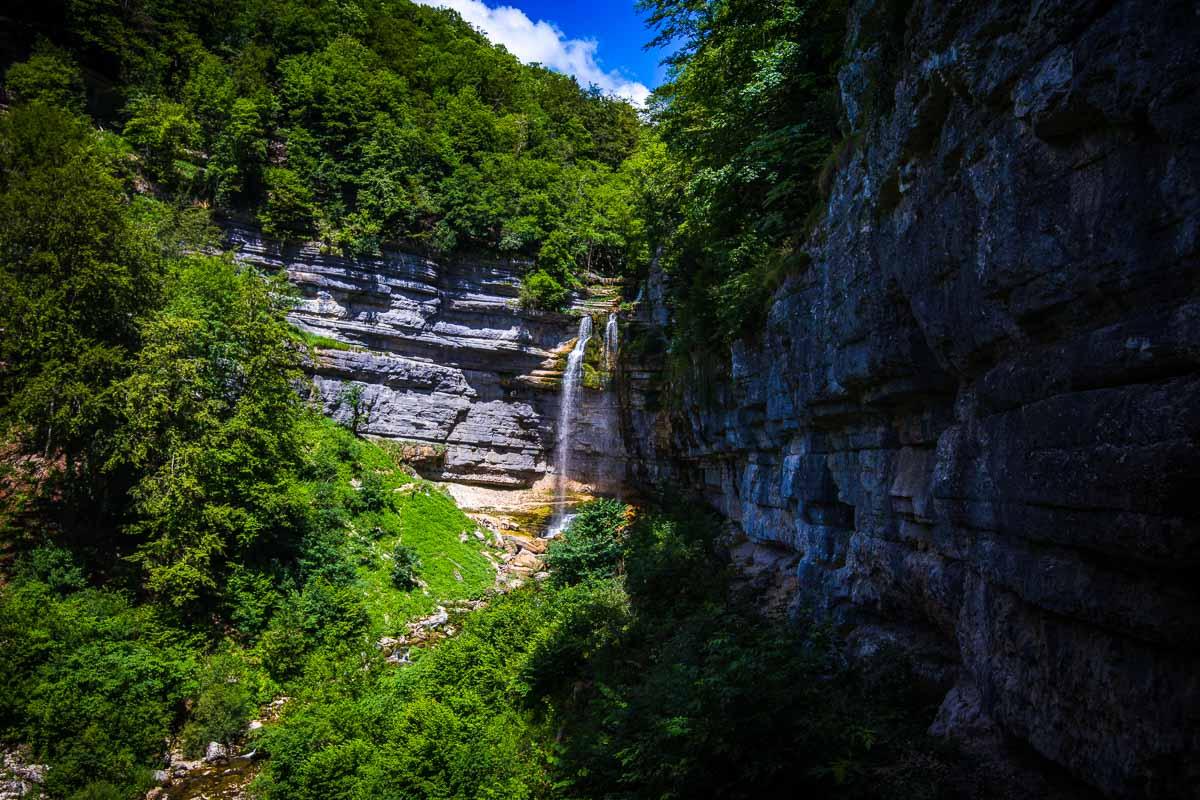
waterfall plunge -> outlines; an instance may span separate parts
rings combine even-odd
[[[568,357],[562,380],[558,433],[554,457],[556,492],[554,515],[548,536],[555,535],[561,531],[569,520],[566,511],[566,498],[570,457],[570,447],[574,432],[575,417],[578,407],[584,355],[592,333],[592,320],[585,314],[581,319],[576,343]]]

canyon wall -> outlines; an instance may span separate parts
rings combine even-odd
[[[1192,797],[1200,779],[1200,514],[1189,498],[1200,479],[1200,22],[1194,2],[860,2],[853,8],[841,83],[850,139],[808,248],[811,261],[779,289],[761,335],[731,347],[727,378],[710,368],[667,378],[662,371],[669,320],[662,274],[654,273],[624,331],[620,429],[630,456],[630,473],[612,426],[615,392],[585,390],[573,458],[581,479],[609,492],[627,485],[686,482],[701,490],[797,586],[795,600],[836,621],[859,653],[894,642],[948,691],[933,730],[967,738],[1018,742],[1086,784],[1114,797]],[[357,385],[363,432],[409,443],[427,477],[505,487],[531,487],[547,474],[555,444],[561,368],[578,326],[574,316],[524,312],[515,304],[522,264],[484,259],[432,259],[396,253],[377,259],[348,259],[264,241],[251,230],[229,228],[240,257],[267,269],[284,269],[303,295],[292,321],[342,345],[318,348],[314,383],[329,414],[348,420]]]
[[[321,252],[315,245],[285,245],[262,237],[255,230],[229,225],[225,236],[240,259],[268,272],[284,272],[301,296],[289,319],[301,329],[325,338],[316,342],[312,384],[329,415],[350,425],[357,405],[359,433],[403,442],[409,457],[427,478],[502,487],[527,489],[549,473],[558,429],[559,387],[563,363],[578,329],[578,313],[602,313],[596,302],[581,302],[573,315],[522,311],[517,300],[524,263],[484,258],[432,259],[399,251],[377,258],[350,258]],[[596,387],[581,392],[581,408],[572,443],[573,478],[605,492],[618,489],[625,470],[620,441],[615,438],[615,396]]]
[[[761,337],[732,347],[728,380],[676,380],[674,405],[645,347],[631,354],[625,377],[628,439],[643,480],[690,479],[756,544],[789,555],[802,602],[837,620],[860,652],[898,642],[950,690],[933,729],[970,738],[988,732],[1026,745],[1084,782],[1113,797],[1193,797],[1200,780],[1200,517],[1190,495],[1200,486],[1200,16],[1193,2],[863,2],[851,9],[846,63],[839,75],[853,147],[842,158],[823,217],[809,241],[810,265],[779,289]],[[630,333],[645,338],[662,311],[643,308]]]

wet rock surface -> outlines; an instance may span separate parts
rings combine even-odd
[[[977,742],[989,735],[1020,743],[1090,786],[1114,797],[1194,797],[1200,769],[1200,519],[1192,495],[1200,480],[1200,23],[1194,3],[1092,2],[989,3],[918,0],[910,5],[855,2],[841,87],[857,145],[835,180],[825,213],[809,243],[811,264],[779,290],[760,339],[731,348],[731,379],[682,387],[683,404],[668,414],[657,399],[664,383],[649,356],[626,362],[625,423],[642,478],[691,481],[756,544],[795,553],[796,599],[834,618],[862,651],[889,639],[907,646],[949,693],[936,730]],[[639,313],[643,329],[661,322],[661,308]]]

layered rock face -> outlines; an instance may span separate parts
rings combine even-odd
[[[839,621],[863,651],[891,639],[915,651],[931,674],[952,686],[935,729],[954,733],[992,726],[1113,797],[1193,797],[1200,780],[1200,516],[1192,497],[1200,482],[1200,19],[1192,2],[863,2],[851,11],[847,64],[839,75],[855,146],[838,173],[823,220],[810,241],[811,265],[779,290],[761,339],[732,349],[732,377],[714,387],[682,387],[685,401],[674,414],[631,402],[644,475],[661,477],[665,440],[689,477],[754,541],[795,552],[801,599]],[[653,383],[635,368],[632,382]]]
[[[249,229],[230,227],[225,231],[239,258],[269,271],[283,270],[302,295],[290,317],[298,327],[341,343],[340,347],[318,347],[313,379],[328,414],[347,423],[357,414],[359,432],[403,441],[426,477],[502,487],[530,487],[550,470],[557,429],[559,387],[563,357],[577,331],[578,321],[574,316],[522,312],[516,304],[523,264],[480,259],[439,262],[406,253],[390,253],[383,258],[353,259],[326,254],[311,246],[282,246]],[[585,390],[572,444],[572,478],[609,491],[624,479],[624,458],[608,421],[614,414],[614,397],[605,391]]]

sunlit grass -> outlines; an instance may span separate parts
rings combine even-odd
[[[351,510],[346,527],[372,627],[379,635],[402,631],[406,622],[434,611],[439,603],[477,597],[494,583],[495,570],[483,554],[486,544],[473,535],[478,526],[458,508],[450,496],[432,484],[410,475],[380,445],[358,438],[328,420],[322,419],[310,423],[310,435],[316,458],[336,475],[334,490],[344,498],[343,505]],[[417,575],[422,585],[407,592],[396,588],[392,581],[392,552],[398,543],[414,549],[420,559]]]

